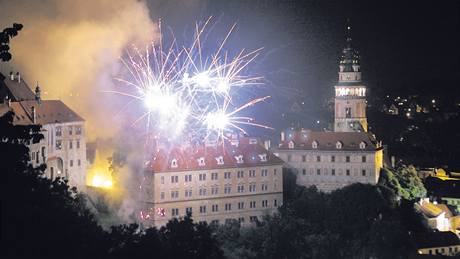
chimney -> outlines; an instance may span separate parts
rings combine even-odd
[[[18,83],[21,83],[21,76],[19,72],[16,73],[16,78],[18,81]]]
[[[11,70],[10,72],[10,80],[13,81],[14,81],[15,77],[14,79],[14,74]]]
[[[36,110],[34,106],[32,106],[31,109],[32,116],[33,124],[36,124]]]
[[[285,140],[285,134],[283,130],[281,133],[281,141],[284,142]]]
[[[39,105],[41,102],[41,90],[39,86],[38,82],[37,80],[37,84],[35,90],[35,99]]]

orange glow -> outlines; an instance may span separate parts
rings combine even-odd
[[[109,156],[101,156],[97,150],[93,164],[88,171],[87,176],[86,184],[89,186],[100,188],[108,189],[112,189],[114,184],[112,175],[109,169],[109,162],[105,157]]]

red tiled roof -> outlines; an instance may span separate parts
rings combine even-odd
[[[313,150],[313,142],[317,142],[317,150],[357,150],[374,151],[381,148],[378,142],[372,134],[365,132],[316,132],[308,130],[289,130],[284,132],[284,141],[281,141],[278,149],[283,150],[294,149],[309,150]],[[342,147],[337,149],[336,145],[339,141]],[[360,148],[360,143],[364,143],[364,149]],[[289,143],[293,144],[290,149]]]
[[[173,172],[195,170],[209,170],[226,168],[247,167],[270,165],[280,165],[284,163],[281,159],[276,156],[263,147],[258,140],[250,143],[242,139],[237,146],[226,142],[224,145],[191,147],[185,148],[175,147],[167,149],[165,148],[159,148],[153,155],[149,167],[152,172]],[[236,157],[242,155],[243,161],[238,164]],[[221,156],[224,163],[217,163]],[[176,166],[173,166],[173,159],[176,163]],[[266,155],[266,162],[262,159]],[[204,163],[199,163],[202,158]]]
[[[29,101],[11,102],[10,107],[8,107],[5,103],[0,110],[0,114],[3,114],[10,110],[14,111],[15,115],[14,123],[24,125],[33,124],[32,111],[32,107],[36,108],[35,109],[36,115],[36,124],[40,124],[42,125],[54,123],[59,123],[72,122],[83,121],[85,120],[72,110],[60,100],[43,100],[39,103],[34,100],[27,100]]]

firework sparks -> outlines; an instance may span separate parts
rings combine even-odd
[[[254,122],[254,118],[238,116],[239,112],[270,97],[265,97],[252,100],[241,106],[231,109],[233,103],[232,94],[237,93],[238,88],[260,84],[260,77],[253,77],[242,75],[243,71],[259,54],[260,49],[250,52],[241,51],[232,57],[223,49],[235,26],[232,26],[228,33],[215,52],[207,57],[203,56],[201,36],[210,20],[209,18],[202,27],[196,26],[195,37],[191,47],[178,47],[175,40],[167,49],[163,49],[162,40],[158,45],[154,44],[143,53],[135,48],[135,56],[128,52],[128,58],[122,60],[130,74],[130,79],[117,78],[131,88],[132,92],[112,92],[131,97],[143,102],[146,112],[136,120],[133,125],[146,120],[147,130],[153,132],[158,136],[164,135],[176,137],[184,136],[184,130],[187,129],[187,137],[200,138],[204,141],[208,139],[221,140],[226,137],[224,133],[237,130],[246,133],[243,127],[247,125],[266,128],[271,128]]]

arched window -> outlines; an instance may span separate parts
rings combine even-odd
[[[319,144],[316,140],[312,142],[312,147],[313,149],[317,149],[318,148],[318,144]]]
[[[172,159],[171,162],[171,168],[177,168],[178,164],[177,163],[177,159]]]
[[[336,143],[336,149],[342,149],[343,145],[342,142],[338,141]]]
[[[204,157],[200,157],[198,160],[198,165],[201,166],[205,166],[205,161]]]

